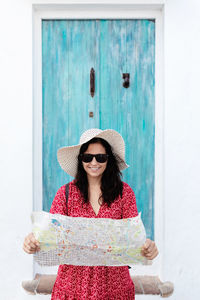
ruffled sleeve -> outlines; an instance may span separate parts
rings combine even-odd
[[[65,191],[66,187],[65,185],[61,187],[60,187],[57,192],[55,196],[50,209],[50,213],[54,214],[58,214],[67,215],[66,200]]]
[[[130,186],[126,183],[123,183],[123,187],[122,202],[123,207],[122,209],[123,213],[122,214],[122,218],[130,218],[138,216],[138,212],[137,208],[136,199],[134,192]]]

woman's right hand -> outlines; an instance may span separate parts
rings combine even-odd
[[[26,253],[30,254],[34,254],[36,252],[40,250],[39,243],[35,238],[34,234],[32,233],[31,233],[27,235],[24,240],[23,249]]]

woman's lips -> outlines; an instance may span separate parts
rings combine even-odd
[[[99,167],[88,167],[90,170],[95,171],[99,170],[101,168]]]

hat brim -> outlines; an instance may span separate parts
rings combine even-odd
[[[100,137],[106,140],[111,146],[113,153],[115,156],[117,160],[120,171],[121,171],[129,167],[129,166],[125,161],[125,146],[124,141],[122,137],[119,133],[114,130],[110,129],[107,129],[85,141],[85,143],[95,137]],[[83,143],[82,144],[71,146],[61,147],[63,148],[58,149],[57,154],[57,158],[60,165],[63,170],[68,174],[73,177],[75,177],[77,173],[78,161],[78,157],[80,149]]]

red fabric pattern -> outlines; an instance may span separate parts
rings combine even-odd
[[[114,266],[86,266],[60,265],[58,271],[56,281],[53,288],[51,300],[119,300],[135,300],[135,289],[129,271],[128,266],[112,267]],[[108,218],[117,219],[134,217],[138,215],[135,196],[133,191],[127,183],[123,183],[123,190],[122,199],[120,196],[112,203],[110,209],[105,202],[100,207],[98,214],[96,215],[90,203],[88,204],[82,203],[83,199],[78,188],[75,186],[74,179],[69,185],[68,210],[68,215],[74,217],[101,218]],[[66,208],[65,185],[58,190],[51,207],[50,213],[56,213],[66,215]]]

